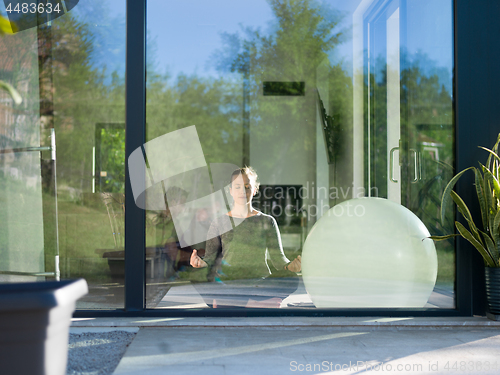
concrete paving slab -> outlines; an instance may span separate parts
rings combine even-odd
[[[415,329],[388,327],[384,328],[358,326],[357,328],[335,327],[296,327],[292,329],[285,327],[242,327],[236,328],[204,327],[142,327],[114,373],[131,375],[168,373],[177,374],[279,374],[302,373],[328,374],[333,373],[351,374],[359,373],[428,374],[459,374],[467,373],[500,374],[500,331],[496,327],[452,329],[419,328]]]

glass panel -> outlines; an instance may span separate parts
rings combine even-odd
[[[452,49],[442,47],[452,43],[451,22],[451,4],[444,1],[391,1],[366,13],[365,24],[368,34],[365,43],[369,52],[370,86],[370,96],[368,102],[371,114],[369,126],[370,152],[365,164],[370,166],[368,184],[378,195],[409,208],[418,216],[432,234],[441,235],[453,233],[454,212],[451,206],[447,209],[446,222],[442,224],[439,215],[441,196],[446,185],[453,175],[454,155],[452,92],[452,74],[453,60]],[[454,240],[435,243],[438,259],[438,274],[435,289],[428,303],[442,307],[454,307]]]
[[[454,152],[454,122],[452,98],[453,88],[453,54],[451,50],[441,48],[446,43],[452,44],[452,4],[445,1],[438,2],[426,1],[422,2],[412,1],[408,3],[408,24],[420,24],[427,29],[425,35],[407,37],[407,49],[413,53],[408,55],[407,70],[413,73],[405,79],[405,83],[418,82],[418,86],[414,84],[407,90],[412,92],[411,100],[408,104],[407,141],[409,152],[413,157],[413,164],[417,164],[417,177],[408,179],[406,190],[406,206],[414,212],[425,224],[432,234],[448,234],[454,232],[455,213],[451,205],[447,209],[446,221],[442,224],[439,218],[440,200],[445,187],[454,174],[455,157]],[[435,291],[437,296],[454,297],[455,267],[455,240],[451,241],[437,242],[436,247],[439,265]],[[433,303],[439,306],[448,307],[453,301],[441,299],[440,303],[436,298]],[[429,15],[434,12],[434,17]]]
[[[15,87],[24,101],[17,105],[5,91],[1,91],[0,116],[1,157],[0,190],[2,224],[0,239],[0,281],[5,282],[44,280],[48,278],[85,278],[89,285],[90,293],[77,302],[77,308],[86,309],[123,308],[123,235],[124,145],[125,0],[100,1],[90,0],[73,5],[60,3],[64,10],[49,22],[42,18],[38,19],[40,26],[32,26],[29,19],[18,20],[20,30],[13,35],[1,35],[0,40],[0,78]],[[8,16],[2,3],[0,10],[3,16]]]
[[[159,308],[256,308],[421,307],[454,308],[454,243],[433,245],[426,235],[453,232],[451,222],[441,226],[438,215],[440,194],[452,174],[453,156],[452,68],[453,64],[451,0],[273,1],[233,2],[175,1],[148,0],[147,89],[147,143],[136,159],[148,166],[144,207],[147,211],[147,306]],[[249,165],[258,173],[259,191],[252,171],[232,172]],[[450,209],[447,218],[451,220],[454,212]]]

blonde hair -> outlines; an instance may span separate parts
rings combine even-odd
[[[253,186],[255,186],[256,191],[257,193],[260,185],[260,183],[258,180],[258,176],[256,172],[253,168],[249,166],[246,166],[235,170],[231,175],[230,184],[231,185],[233,181],[237,176],[245,174],[251,182]]]

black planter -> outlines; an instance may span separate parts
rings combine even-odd
[[[490,319],[497,320],[500,316],[500,267],[485,267],[485,283],[486,287],[487,307],[487,315]]]
[[[88,286],[84,279],[55,282],[21,283],[0,285],[0,374],[64,375],[66,371],[68,346],[69,328],[76,301],[88,292]]]

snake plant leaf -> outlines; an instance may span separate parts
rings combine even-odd
[[[18,105],[22,103],[22,97],[14,87],[8,83],[0,80],[0,89],[3,89],[7,91],[10,95],[16,104]]]
[[[497,199],[499,199],[500,197],[500,184],[497,178],[492,174],[490,170],[483,166],[483,173],[485,178],[490,184],[493,188]]]
[[[498,151],[498,148],[500,144],[500,132],[498,136],[497,135],[497,140],[495,144],[492,149],[496,152]]]
[[[446,207],[448,203],[450,198],[451,198],[450,193],[458,180],[465,172],[471,169],[477,169],[474,167],[469,167],[460,172],[451,179],[447,185],[443,193],[441,203],[441,211],[440,209],[441,217],[441,224],[444,225],[445,221],[445,215]]]
[[[484,194],[484,180],[481,173],[480,172],[477,168],[474,169],[475,175],[475,183],[476,191],[478,198],[480,206],[481,217],[482,219],[483,228],[486,228],[488,222],[486,206],[486,202]]]
[[[499,171],[500,169],[500,160],[496,158],[493,164],[493,170],[492,172],[499,181],[500,179]],[[497,140],[497,141],[493,147],[492,151],[495,152],[496,155],[499,155],[499,150],[500,138],[500,133],[497,139]]]
[[[481,231],[480,230],[481,235],[482,235],[487,246],[487,248],[492,257],[495,261],[496,264],[498,264],[499,256],[498,251],[494,243],[489,235]]]
[[[478,147],[490,153],[488,160],[487,165],[490,164],[491,160],[490,158],[493,157],[498,161],[500,161],[500,157],[493,151],[487,148],[480,146]]]
[[[500,210],[499,210],[496,215],[494,219],[493,232],[493,238],[495,242],[498,253],[500,254]]]
[[[466,228],[460,223],[457,220],[455,223],[457,229],[462,237],[466,239],[479,251],[488,267],[498,267],[498,265],[492,257],[488,250],[478,242]]]
[[[494,220],[493,228],[495,233],[495,230],[500,236],[500,209],[496,214]]]
[[[492,149],[492,150],[495,154],[500,156],[498,150],[500,142],[500,133],[495,144]],[[494,159],[493,166],[494,169],[496,164],[498,166],[499,159],[498,161],[498,159]],[[497,177],[498,179],[498,174]]]
[[[491,211],[490,210],[493,203],[493,201],[492,190],[489,182],[486,178],[485,181],[485,195],[486,209],[487,219],[488,219],[487,223],[488,225],[484,228],[489,228],[489,220]]]
[[[460,213],[462,214],[467,221],[471,230],[473,235],[474,235],[475,239],[483,245],[482,241],[477,228],[473,220],[470,212],[464,201],[461,198],[456,192],[452,190],[450,193],[451,196],[458,208]]]
[[[500,133],[495,144],[492,149],[494,153],[498,154],[498,145],[500,142]],[[488,157],[486,165],[487,165],[490,170],[492,169],[492,156],[493,156],[490,152],[490,154]],[[489,152],[492,151],[481,146],[477,146],[480,148],[482,148]]]
[[[451,235],[437,236],[431,236],[427,238],[434,240],[435,241],[440,241],[447,240],[451,238],[457,237],[458,236],[462,236],[459,234],[449,234]]]
[[[435,163],[436,163],[440,166],[445,168],[452,172],[453,170],[454,172],[454,170],[453,166],[448,163],[447,163],[443,161],[439,160],[440,161],[435,161]]]
[[[494,225],[494,221],[497,211],[498,211],[497,206],[497,198],[494,197],[492,193],[492,188],[489,180],[485,180],[486,190],[487,215],[488,223],[487,229],[491,234],[493,231]]]
[[[495,216],[497,212],[497,208],[496,199],[493,195],[492,193],[492,189],[488,180],[485,180],[486,187],[488,190],[486,194],[486,202],[490,201],[489,207],[487,207],[488,209],[488,225],[487,229],[492,233],[495,220]]]
[[[492,166],[492,156],[494,155],[490,154],[489,153],[488,158],[486,162],[486,164],[491,170]]]
[[[498,153],[497,150],[498,152],[498,147],[500,144],[500,132],[497,136],[497,139],[495,143],[491,149],[494,151]]]

